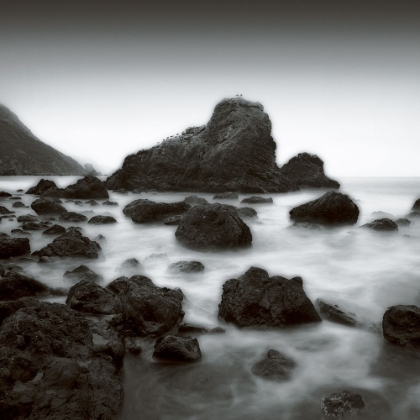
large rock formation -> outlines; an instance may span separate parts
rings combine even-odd
[[[123,188],[127,190],[140,189],[153,189],[161,191],[254,192],[283,192],[297,190],[301,186],[338,187],[338,184],[323,175],[322,161],[313,157],[309,159],[304,156],[298,169],[292,169],[296,166],[289,163],[283,174],[277,165],[275,156],[276,144],[271,135],[271,122],[260,103],[248,101],[240,97],[223,100],[217,104],[210,120],[206,126],[188,128],[182,134],[168,140],[148,150],[142,150],[126,158],[121,169],[108,178],[106,185],[108,189],[116,190]]]
[[[17,116],[4,106],[0,104],[0,175],[82,175],[86,173],[85,169],[77,162],[73,159],[63,154],[44,143],[34,136],[28,128],[24,126]]]

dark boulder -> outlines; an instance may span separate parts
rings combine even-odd
[[[99,282],[103,281],[103,277],[90,269],[86,265],[81,265],[71,271],[66,271],[63,276],[65,281],[69,281],[75,283],[83,281],[88,282]]]
[[[90,175],[86,175],[83,179],[79,179],[76,183],[65,188],[65,197],[73,199],[108,199],[109,197],[108,192],[103,182],[94,176]]]
[[[324,163],[317,155],[313,155],[306,153],[301,153],[289,160],[290,161],[280,168],[280,173],[292,180],[299,185],[300,188],[333,188],[337,189],[341,186],[338,182],[327,177],[324,172]]]
[[[87,217],[82,214],[75,212],[70,212],[60,215],[59,219],[61,222],[74,223],[78,223],[85,222],[88,220]]]
[[[209,332],[210,331],[206,328],[202,326],[187,323],[183,323],[179,325],[178,330],[178,334],[183,335],[188,334],[186,335],[193,334],[205,334]]]
[[[197,261],[182,261],[172,264],[168,267],[168,271],[173,274],[186,273],[196,273],[204,271],[205,267],[201,262]]]
[[[239,216],[239,217],[244,218],[252,218],[257,217],[257,211],[254,209],[250,207],[238,207],[236,209]]]
[[[417,199],[413,205],[412,210],[414,212],[420,212],[420,199]]]
[[[122,315],[121,320],[114,321],[121,324],[115,327],[124,331],[131,331],[131,335],[136,336],[144,336],[155,337],[167,333],[177,326],[184,315],[182,308],[183,295],[181,291],[167,288],[161,288],[153,284],[151,280],[144,276],[137,275],[130,278],[122,277],[110,283],[106,288],[118,297],[121,307]]]
[[[164,224],[167,225],[171,225],[178,226],[180,223],[183,217],[183,215],[177,215],[168,218],[164,220]]]
[[[225,193],[221,193],[214,195],[213,199],[216,200],[222,199],[223,200],[238,200],[238,194],[235,192],[223,192]]]
[[[51,257],[55,256],[62,257],[97,258],[98,258],[101,248],[99,244],[82,235],[77,229],[70,229],[64,234],[54,239],[53,242],[40,250],[33,253],[32,255],[40,257],[46,256],[47,257]]]
[[[0,207],[0,215],[8,215],[13,213],[13,212],[6,208],[7,207],[1,206]]]
[[[291,372],[295,366],[295,362],[292,360],[286,357],[276,350],[270,349],[265,358],[254,365],[251,369],[252,373],[265,379],[274,380],[282,380],[289,379]]]
[[[5,191],[0,191],[0,198],[7,198],[12,196],[13,195]]]
[[[14,208],[28,208],[28,206],[26,206],[23,202],[17,201],[18,202],[14,202],[12,206]]]
[[[236,208],[232,206],[216,203],[209,205],[200,205],[192,207],[185,215],[179,225],[175,233],[176,238],[185,245],[190,247],[206,249],[217,248],[230,248],[250,245],[252,241],[252,235],[249,228],[238,215]]]
[[[339,420],[346,419],[350,417],[352,418],[358,415],[359,413],[365,406],[362,396],[353,392],[343,391],[339,393],[334,393],[323,399],[321,406],[321,410],[323,415],[326,420]]]
[[[127,216],[130,216],[134,222],[139,223],[161,222],[169,217],[185,213],[190,207],[190,205],[184,202],[166,203],[159,203],[150,201],[146,199],[138,199],[124,207],[123,213]]]
[[[0,258],[7,258],[21,256],[30,253],[30,244],[29,239],[25,238],[0,238]]]
[[[192,206],[197,205],[208,204],[208,201],[204,198],[193,195],[185,198],[183,201],[188,204]]]
[[[52,188],[57,188],[57,186],[54,181],[50,180],[41,179],[36,186],[31,187],[26,193],[27,194],[41,195],[48,190]]]
[[[413,305],[396,305],[388,308],[383,317],[382,325],[384,338],[391,343],[418,352],[420,351],[420,307]]]
[[[102,205],[114,206],[118,206],[119,204],[117,202],[106,200],[108,201],[103,202]]]
[[[8,273],[4,276],[0,277],[0,301],[5,300],[15,300],[24,297],[41,295],[46,294],[50,291],[49,287],[38,281],[32,278],[28,277],[18,272],[13,271]]]
[[[115,217],[109,216],[98,215],[93,217],[87,222],[90,224],[100,225],[103,224],[110,224],[117,223],[116,219],[114,218]]]
[[[169,335],[160,338],[156,341],[153,356],[160,359],[183,362],[193,362],[199,360],[201,357],[201,352],[197,338],[186,336],[180,336]]]
[[[63,226],[56,224],[54,224],[54,225],[50,227],[43,232],[43,235],[61,235],[65,233],[66,231],[66,230]]]
[[[78,311],[94,314],[100,314],[104,315],[116,313],[117,311],[117,301],[112,293],[91,281],[81,281],[70,288],[66,301],[66,303],[71,308]]]
[[[62,214],[67,213],[67,210],[61,205],[61,201],[55,198],[47,197],[42,197],[32,202],[31,207],[36,213],[40,215],[53,214]]]
[[[399,226],[408,226],[412,223],[411,222],[409,219],[405,218],[400,218],[395,221],[395,223]]]
[[[248,101],[241,97],[223,99],[216,106],[210,120],[206,126],[190,127],[182,133],[148,150],[142,150],[135,154],[126,157],[122,167],[106,180],[107,188],[114,190],[118,188],[166,191],[200,191],[213,192],[240,191],[246,193],[283,192],[297,190],[305,179],[305,170],[309,179],[314,179],[314,165],[306,166],[302,168],[299,178],[294,179],[294,173],[283,174],[276,163],[276,144],[271,135],[271,121],[260,103]],[[321,175],[323,168],[318,166],[315,171]]]
[[[219,305],[219,316],[227,322],[231,322],[240,327],[254,326],[275,327],[281,327],[321,321],[320,317],[303,289],[303,283],[301,277],[296,277],[289,280],[280,276],[269,277],[268,273],[263,269],[251,267],[246,273],[237,279],[231,279],[224,283],[221,303]]]
[[[17,222],[21,223],[30,222],[36,222],[38,221],[38,217],[33,215],[27,214],[28,215],[23,215],[18,217],[17,220]]]
[[[47,228],[50,226],[50,223],[46,222],[27,222],[22,225],[22,229],[25,230],[33,231],[40,230]]]
[[[310,202],[301,205],[293,209],[289,212],[291,220],[297,222],[306,222],[330,225],[355,224],[357,222],[359,215],[359,209],[349,196],[341,193],[330,191],[319,198]]]
[[[256,196],[252,196],[250,197],[244,198],[241,202],[241,203],[252,204],[271,204],[273,203],[273,199],[269,197],[262,197]]]
[[[384,219],[379,219],[375,220],[372,222],[365,224],[360,227],[364,228],[367,228],[378,231],[398,231],[398,226],[395,222],[390,219],[386,218],[382,218]]]

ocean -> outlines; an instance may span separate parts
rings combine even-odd
[[[359,418],[412,420],[420,417],[420,359],[385,343],[380,328],[383,314],[389,306],[399,304],[420,304],[420,218],[395,233],[376,232],[359,228],[362,224],[384,216],[372,214],[379,211],[391,214],[394,219],[408,215],[415,200],[420,197],[420,178],[342,178],[340,191],[352,196],[361,212],[357,225],[328,229],[291,229],[288,211],[295,206],[321,196],[324,190],[307,190],[284,194],[269,194],[275,204],[253,205],[259,218],[245,220],[253,235],[252,247],[233,251],[201,252],[185,248],[178,243],[174,234],[176,227],[157,224],[135,224],[123,215],[122,210],[126,204],[138,198],[147,198],[154,201],[180,201],[191,193],[150,193],[122,195],[110,192],[110,200],[119,202],[119,206],[78,206],[73,203],[65,203],[66,209],[88,215],[109,214],[117,218],[118,224],[93,226],[82,222],[83,233],[93,240],[100,233],[107,239],[102,243],[103,257],[97,260],[65,260],[51,264],[40,264],[29,261],[19,264],[33,277],[53,287],[68,287],[63,278],[63,273],[84,264],[105,278],[104,285],[119,277],[118,267],[128,258],[136,258],[144,264],[146,274],[156,285],[182,289],[185,296],[183,304],[186,322],[210,328],[219,326],[227,331],[223,334],[204,334],[198,336],[203,357],[199,362],[185,365],[157,363],[152,357],[154,341],[144,342],[142,355],[125,357],[123,370],[124,400],[120,418],[126,420],[277,419],[292,420],[321,418],[320,403],[324,396],[344,390],[355,390],[363,396],[367,407]],[[217,315],[224,281],[244,274],[252,266],[263,268],[271,275],[281,275],[288,278],[302,276],[304,290],[312,301],[323,298],[355,313],[380,330],[354,328],[325,321],[321,323],[282,329],[261,330],[237,328],[220,320]],[[291,379],[281,382],[267,381],[252,374],[251,367],[264,357],[269,349],[275,349],[295,360],[296,364]],[[167,273],[168,264],[184,260],[201,261],[206,267],[202,274],[172,276]],[[0,189],[12,192],[35,185],[41,177],[0,177]],[[53,240],[37,232],[31,232],[31,251],[38,250]],[[60,187],[72,183],[78,177],[43,177],[53,179]],[[8,233],[19,224],[5,219],[0,225],[0,232]],[[16,208],[16,214],[35,214],[31,209]],[[35,196],[22,195],[22,202],[29,205]],[[0,197],[0,204],[11,208],[12,201]],[[211,202],[213,194],[196,193]],[[48,300],[63,302],[63,298],[55,297]],[[154,258],[146,258],[153,254],[167,254]],[[236,205],[240,202],[225,202]]]

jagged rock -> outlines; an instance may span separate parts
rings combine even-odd
[[[26,276],[20,273],[21,272],[11,271],[0,278],[0,301],[7,300],[15,300],[24,297],[32,296],[36,296],[42,294],[47,294],[51,290],[47,286],[40,282],[32,278]]]
[[[179,225],[183,217],[183,215],[175,215],[177,216],[170,217],[165,220],[164,219],[164,224],[167,225],[175,225],[175,226]]]
[[[183,273],[195,273],[204,271],[205,267],[201,262],[197,261],[179,261],[181,262],[174,263],[169,266],[168,269],[169,272],[174,274]]]
[[[295,365],[294,361],[286,357],[276,350],[272,349],[268,351],[265,359],[262,360],[255,364],[251,369],[252,373],[265,379],[274,380],[284,380],[290,378],[290,374]]]
[[[18,201],[14,203],[13,203],[12,207],[15,208],[25,208],[29,207],[27,206],[22,202]]]
[[[0,238],[0,258],[7,258],[21,256],[30,253],[30,246],[29,239],[25,238]]]
[[[399,226],[408,226],[412,223],[411,222],[409,219],[405,218],[400,218],[395,221],[395,223]]]
[[[13,212],[6,208],[7,207],[1,206],[0,207],[0,213],[1,215],[5,215],[12,214]]]
[[[185,213],[190,207],[190,205],[184,202],[168,203],[159,203],[150,201],[146,199],[138,199],[129,204],[123,209],[123,213],[127,216],[130,216],[135,223],[147,223],[163,221],[169,217]]]
[[[43,232],[43,235],[61,235],[65,233],[66,231],[66,230],[63,226],[56,224],[54,224],[54,225],[50,227]]]
[[[167,333],[177,326],[184,315],[182,308],[183,295],[181,291],[167,288],[161,288],[153,284],[151,280],[144,276],[137,275],[130,278],[122,277],[108,284],[106,288],[116,295],[119,300],[122,313],[121,319],[114,319],[116,330],[130,331],[132,336],[140,336],[155,337]]]
[[[323,415],[326,420],[340,420],[355,416],[366,406],[361,395],[351,392],[347,391],[343,391],[339,393],[334,393],[323,399],[321,406],[321,410]]]
[[[252,218],[257,217],[257,211],[254,209],[250,207],[239,207],[237,208],[236,208],[238,215],[242,218]]]
[[[252,204],[271,204],[273,203],[273,199],[269,197],[262,197],[256,196],[252,196],[250,197],[244,198],[241,202],[241,203]]]
[[[383,336],[390,343],[418,352],[420,351],[420,307],[413,305],[396,305],[388,308],[383,317],[382,328],[383,326]]]
[[[199,360],[201,357],[201,352],[197,338],[190,337],[167,335],[167,336],[159,338],[156,342],[153,356],[160,359],[184,362],[193,362]]]
[[[114,206],[118,206],[119,204],[117,202],[106,200],[108,201],[103,202],[102,205]]]
[[[88,282],[99,282],[103,281],[103,277],[90,269],[84,265],[80,265],[80,266],[71,271],[66,271],[63,276],[64,280],[70,281],[74,283],[83,281]]]
[[[213,248],[230,248],[250,245],[252,241],[252,235],[249,228],[238,215],[235,207],[222,204],[216,203],[209,205],[198,205],[191,208],[185,215],[181,221],[175,233],[176,238],[182,243],[187,246],[204,249]]]
[[[320,317],[303,289],[302,279],[298,276],[289,280],[280,276],[274,276],[270,278],[265,270],[252,266],[246,273],[237,279],[231,279],[224,283],[221,303],[219,305],[219,316],[227,322],[231,322],[240,327],[255,326],[261,326],[270,327],[274,326],[281,327],[321,321]]]
[[[196,205],[207,204],[208,204],[208,201],[204,198],[193,195],[191,196],[189,196],[184,199],[184,202],[192,206]]]
[[[359,210],[357,205],[352,200],[349,196],[341,193],[330,191],[319,198],[310,202],[301,205],[293,209],[289,212],[291,220],[298,222],[304,222],[317,223],[329,225],[354,224],[357,222],[359,214]]]
[[[82,214],[74,212],[70,212],[60,215],[59,220],[59,221],[63,222],[72,223],[76,223],[85,222],[88,220],[87,217]]]
[[[57,188],[57,186],[54,181],[50,180],[41,179],[36,186],[31,187],[26,193],[27,194],[41,195],[48,190],[52,188]]]
[[[369,228],[373,230],[380,231],[398,231],[398,226],[395,222],[390,219],[386,218],[382,219],[378,219],[373,221],[373,222],[365,224],[360,227],[365,228]]]
[[[61,201],[55,198],[47,197],[42,197],[32,202],[31,207],[36,213],[40,215],[51,214],[62,214],[67,213],[67,210],[61,205]]]
[[[50,223],[46,222],[27,222],[22,225],[22,229],[27,230],[33,231],[37,230],[41,230],[49,227],[50,225]]]
[[[55,256],[62,257],[96,258],[98,258],[101,248],[99,244],[82,235],[77,229],[70,229],[64,234],[54,239],[53,242],[40,250],[33,253],[32,255],[40,257],[44,256],[49,257]]]
[[[17,222],[21,223],[30,222],[37,222],[38,220],[38,218],[37,217],[33,215],[27,214],[28,215],[23,215],[18,217],[17,220]]]
[[[87,222],[90,224],[100,225],[101,224],[110,224],[117,223],[116,219],[114,217],[110,216],[109,216],[98,215],[93,217]]]
[[[271,136],[271,122],[260,103],[247,101],[241,97],[223,99],[217,104],[210,120],[206,126],[188,128],[180,135],[148,150],[143,150],[126,158],[122,167],[106,180],[107,188],[112,190],[123,188],[130,190],[137,188],[143,190],[174,191],[199,191],[214,192],[239,191],[247,193],[282,192],[296,190],[308,180],[305,176],[306,167],[301,171],[299,179],[284,175],[276,164],[276,144]],[[315,172],[320,174],[317,179],[321,180],[322,166],[315,169],[313,164],[308,166],[308,179],[315,179]],[[324,176],[329,185],[332,182]]]
[[[65,304],[69,305],[72,309],[83,312],[94,314],[100,314],[104,315],[116,313],[117,311],[117,301],[112,293],[91,281],[81,281],[70,288]]]
[[[0,104],[0,154],[1,158],[0,167],[0,174],[7,175],[82,175],[84,172],[84,168],[71,158],[61,153],[50,146],[44,143],[34,136],[28,128],[24,126],[17,116],[4,106]]]
[[[213,199],[216,200],[220,199],[225,200],[238,200],[238,194],[235,192],[223,192],[225,193],[221,193],[214,195]]]
[[[313,155],[306,153],[301,153],[289,160],[290,161],[280,168],[280,173],[292,180],[302,188],[334,188],[338,189],[340,185],[338,182],[329,178],[325,175],[323,167],[324,163],[317,155]]]

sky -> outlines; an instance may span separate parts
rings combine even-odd
[[[420,176],[420,1],[377,1],[230,0],[102,1],[94,2],[74,0],[70,2],[16,0],[3,5],[0,20],[0,102],[9,107],[38,138],[83,163],[90,162],[113,169],[120,167],[126,155],[152,146],[166,137],[180,132],[189,126],[206,124],[220,99],[241,94],[247,99],[262,103],[272,122],[274,138],[277,144],[277,160],[280,166],[301,151],[317,154],[324,160],[327,174],[333,177],[348,176]]]

